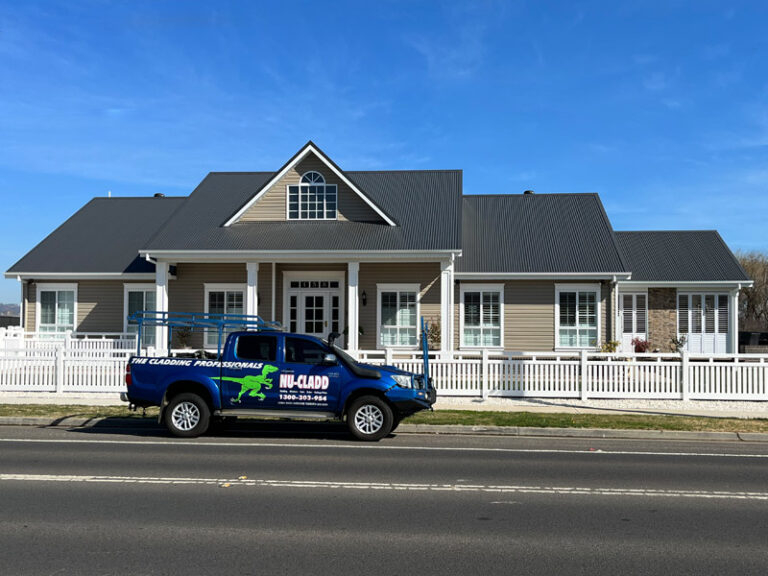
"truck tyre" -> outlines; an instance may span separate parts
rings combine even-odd
[[[205,433],[209,426],[210,418],[210,410],[206,402],[199,395],[192,393],[181,393],[172,398],[165,411],[165,424],[173,435],[181,437],[195,437]]]
[[[347,415],[347,424],[352,435],[361,440],[368,441],[376,441],[391,433],[394,421],[393,412],[388,404],[380,398],[375,396],[363,396],[353,401]]]

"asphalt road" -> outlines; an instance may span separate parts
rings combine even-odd
[[[397,434],[375,444],[352,442],[339,427],[240,425],[198,440],[170,439],[161,429],[113,428],[71,430],[0,427],[0,574],[19,574],[387,574],[761,574],[768,574],[768,448],[767,444],[515,438]]]

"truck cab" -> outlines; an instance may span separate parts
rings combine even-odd
[[[304,419],[345,420],[354,437],[365,440],[377,440],[389,434],[404,417],[424,409],[430,409],[436,398],[428,378],[389,366],[372,366],[359,363],[331,341],[326,342],[312,336],[271,330],[233,332],[229,335],[218,359],[149,358],[141,356],[132,357],[128,367],[126,400],[136,406],[161,406],[160,418],[175,436],[196,436],[205,432],[212,417],[270,417]]]

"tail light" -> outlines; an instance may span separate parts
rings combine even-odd
[[[132,383],[131,368],[130,364],[126,364],[125,378],[125,382],[126,386],[130,386]]]

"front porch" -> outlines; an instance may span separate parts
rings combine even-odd
[[[413,350],[419,347],[419,318],[423,316],[440,324],[440,351],[447,352],[453,349],[454,335],[453,290],[453,266],[451,258],[439,261],[382,258],[369,261],[350,260],[341,262],[317,258],[310,262],[306,257],[300,260],[231,262],[177,261],[156,261],[155,285],[136,285],[125,289],[137,294],[126,294],[126,316],[140,309],[153,309],[163,312],[201,312],[257,315],[268,321],[280,322],[287,330],[326,338],[330,332],[341,333],[341,344],[352,352],[362,349],[378,349]],[[158,348],[160,352],[182,347],[177,334],[168,342],[168,328],[158,327],[144,339],[144,344]],[[192,333],[184,344],[193,348],[215,349],[216,343],[212,336]],[[130,322],[126,321],[126,332],[131,330]]]

